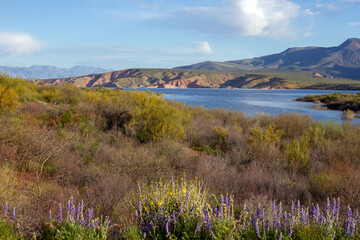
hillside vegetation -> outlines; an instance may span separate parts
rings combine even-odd
[[[314,76],[312,72],[290,71],[273,71],[269,70],[263,71],[238,71],[234,72],[228,71],[185,70],[169,69],[129,69],[124,70],[78,77],[58,79],[41,80],[37,81],[49,85],[60,85],[73,84],[79,87],[97,87],[101,86],[105,87],[132,88],[251,88],[274,89],[289,89],[304,88],[327,89],[360,89],[360,82],[355,80],[337,78],[331,79]]]
[[[78,88],[73,85],[55,86],[39,85],[0,74],[0,206],[4,208],[4,214],[0,216],[0,239],[59,239],[224,239],[228,238],[241,239],[344,239],[359,237],[358,213],[353,209],[360,208],[360,174],[360,127],[349,123],[341,124],[317,122],[307,116],[295,114],[284,114],[277,116],[260,115],[251,117],[238,112],[221,109],[207,110],[200,107],[188,107],[178,102],[169,102],[154,93],[105,89]]]
[[[334,110],[339,110],[343,111],[350,110],[355,112],[360,111],[360,92],[356,94],[342,94],[338,92],[335,92],[335,93],[319,95],[309,95],[302,97],[296,99],[296,101],[300,101],[318,103],[322,103],[324,104],[326,108]]]

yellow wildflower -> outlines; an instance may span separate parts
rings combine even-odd
[[[160,201],[158,201],[158,205],[161,206],[162,204],[162,202]]]
[[[186,189],[184,188],[182,189],[183,193],[186,193]]]
[[[145,211],[148,211],[148,207],[144,206],[146,207],[144,207]]]

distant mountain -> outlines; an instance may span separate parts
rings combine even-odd
[[[355,80],[343,79],[329,79],[316,76],[311,72],[293,71],[283,71],[279,70],[273,71],[234,71],[183,70],[177,69],[129,69],[125,70],[76,77],[41,80],[37,80],[38,84],[59,85],[73,84],[79,87],[106,87],[129,88],[251,88],[274,89],[299,88],[332,89],[360,89],[360,82]]]
[[[80,66],[76,66],[69,68],[60,68],[53,66],[34,65],[29,67],[14,67],[0,66],[0,72],[8,74],[12,76],[16,76],[27,79],[39,79],[60,78],[73,77],[87,75],[97,73],[102,73],[106,72],[111,71],[110,69],[96,68],[92,67]]]
[[[177,67],[174,69],[189,69],[234,71],[241,70],[285,70],[308,71],[313,71],[319,73],[319,76],[336,77],[360,80],[360,39],[356,38],[350,38],[340,45],[336,47],[300,47],[290,48],[280,53],[250,59],[222,62],[211,62],[211,61],[199,63],[187,66]]]

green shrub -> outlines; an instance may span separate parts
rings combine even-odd
[[[180,111],[166,102],[166,100],[154,94],[143,92],[134,93],[135,102],[138,104],[135,110],[130,113],[134,117],[131,121],[131,125],[135,127],[136,131],[136,135],[141,142],[158,141],[165,138],[174,139],[179,139],[183,138],[185,134],[183,124],[183,117]]]
[[[271,144],[278,144],[280,140],[280,138],[283,134],[283,130],[276,129],[272,124],[268,125],[266,129],[264,130],[258,127],[252,128],[250,130],[250,134],[249,139],[250,143],[255,144],[253,145],[262,144],[266,146],[267,146]]]
[[[309,170],[310,158],[310,151],[308,146],[309,142],[309,138],[305,136],[301,136],[299,140],[294,140],[289,143],[286,149],[286,152],[287,158],[293,169],[294,167],[299,169],[300,171],[304,173],[308,173],[310,169]]]
[[[12,240],[19,239],[21,239],[16,235],[15,231],[15,228],[13,224],[7,221],[6,221],[0,217],[0,239]]]
[[[0,85],[0,112],[3,111],[10,111],[14,109],[15,109],[19,102],[19,98],[16,92],[12,89],[6,89]]]

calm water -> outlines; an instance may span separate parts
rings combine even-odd
[[[297,102],[293,100],[298,97],[310,94],[325,94],[334,92],[336,91],[324,90],[273,90],[251,89],[137,89],[143,91],[147,90],[158,93],[164,93],[166,99],[179,101],[183,102],[187,105],[192,105],[197,106],[201,105],[208,109],[217,108],[222,108],[239,111],[249,115],[255,115],[261,113],[276,115],[283,113],[287,113],[294,112],[302,114],[311,115],[314,119],[322,121],[332,121],[341,122],[341,111],[325,110],[316,110],[312,108],[313,103]],[[343,93],[355,93],[358,91],[340,91]],[[360,119],[355,119],[353,122],[360,123]]]

